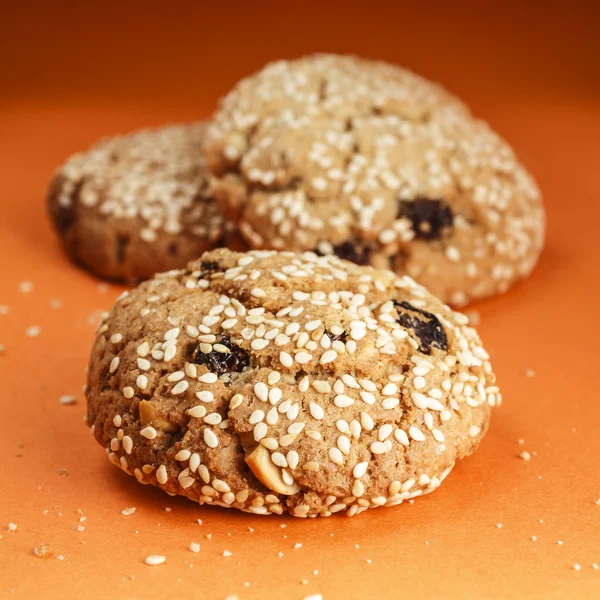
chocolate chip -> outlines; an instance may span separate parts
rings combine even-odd
[[[405,217],[411,220],[416,239],[429,240],[435,240],[440,239],[446,230],[451,230],[453,226],[453,213],[449,205],[442,199],[435,199],[417,198],[412,201],[400,201],[398,209],[397,218]]]
[[[398,314],[398,321],[401,326],[411,330],[420,341],[419,351],[425,354],[431,354],[431,349],[434,348],[444,351],[448,351],[448,340],[444,328],[436,316],[431,313],[417,308],[405,301],[400,302],[396,300],[392,300]]]
[[[213,350],[208,353],[203,353],[199,346],[194,353],[193,360],[196,364],[206,365],[210,371],[219,375],[229,372],[240,372],[250,365],[250,358],[247,352],[232,342],[228,335],[218,335],[213,345]],[[229,349],[229,352],[220,352],[214,349],[214,345],[221,345]]]
[[[334,254],[340,258],[363,266],[370,265],[370,261],[372,249],[369,245],[357,239],[353,239],[332,247]],[[326,254],[318,248],[314,251],[317,255],[322,256]]]

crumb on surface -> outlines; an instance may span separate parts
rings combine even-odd
[[[39,326],[35,325],[27,328],[25,332],[26,336],[33,338],[37,337],[39,336],[41,332],[41,328]]]
[[[121,514],[125,516],[128,516],[134,514],[136,511],[136,507],[128,507],[121,510]]]
[[[531,454],[530,452],[524,451],[519,454],[519,458],[520,458],[525,461],[526,461],[530,460],[532,455]]]
[[[196,542],[191,542],[189,548],[190,551],[196,553],[198,553],[200,550],[200,544]]]
[[[42,559],[50,556],[51,555],[50,546],[46,542],[42,542],[39,547],[34,547],[33,552],[35,556]]]

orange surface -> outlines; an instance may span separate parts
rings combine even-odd
[[[371,1],[367,3],[308,3],[282,10],[283,3],[223,2],[211,7],[188,2],[158,12],[151,2],[117,7],[106,3],[5,3],[0,10],[0,303],[9,313],[0,315],[0,446],[2,460],[0,498],[0,598],[180,598],[298,599],[321,593],[324,599],[395,598],[600,598],[600,534],[600,400],[600,328],[598,318],[598,162],[600,154],[600,55],[593,35],[599,19],[590,2],[546,3],[540,12],[533,5],[439,2],[437,8]],[[505,398],[478,453],[458,465],[440,490],[411,504],[370,511],[354,519],[339,517],[317,520],[253,516],[200,506],[141,485],[111,465],[84,425],[85,404],[81,391],[97,311],[108,307],[121,290],[101,285],[64,258],[45,218],[42,198],[51,170],[69,154],[106,135],[148,125],[208,116],[218,98],[235,79],[273,58],[316,50],[350,51],[406,64],[450,86],[511,141],[542,186],[549,215],[547,247],[533,276],[502,297],[472,306],[481,313],[480,331],[493,360]],[[164,565],[147,567],[142,559],[154,553],[168,556]],[[54,555],[42,560],[31,552],[44,541]],[[76,405],[60,405],[60,395],[76,394]],[[39,337],[26,337],[27,327],[40,326]],[[22,281],[34,282],[29,294],[18,291]],[[202,545],[198,555],[187,550],[191,541]],[[533,454],[529,462],[517,458],[523,450]],[[120,510],[134,506],[135,514],[122,517]],[[51,308],[50,299],[61,299],[62,309]]]

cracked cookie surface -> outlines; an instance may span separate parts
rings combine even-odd
[[[223,100],[207,135],[207,153],[210,171],[215,175],[213,193],[229,216],[239,222],[240,231],[251,247],[335,254],[340,257],[410,275],[443,300],[460,307],[471,300],[504,292],[513,282],[530,274],[538,258],[544,239],[544,214],[538,189],[509,146],[482,121],[475,119],[463,103],[435,84],[399,67],[346,56],[319,55],[269,64],[263,70],[239,82]]]
[[[87,372],[88,424],[114,464],[145,482],[203,503],[232,507],[257,514],[290,513],[296,517],[328,516],[339,511],[353,516],[369,508],[394,505],[436,489],[458,460],[474,452],[487,430],[491,409],[502,401],[487,354],[465,316],[450,309],[408,277],[308,252],[300,255],[270,251],[233,252],[222,249],[209,252],[183,270],[164,273],[123,295],[100,325]]]
[[[208,193],[208,179],[203,148],[206,126],[203,122],[135,132],[129,135],[103,140],[86,152],[74,155],[57,171],[50,186],[48,204],[51,218],[67,252],[74,261],[98,276],[110,280],[134,283],[152,276],[157,272],[182,267],[206,250],[223,244],[231,234],[232,229]]]

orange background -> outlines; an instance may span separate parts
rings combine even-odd
[[[600,17],[593,3],[379,2],[235,2],[224,0],[216,3],[125,3],[5,2],[0,9],[0,300],[10,311],[0,317],[0,457],[0,597],[43,598],[109,597],[114,599],[179,598],[300,599],[319,592],[327,600],[342,598],[600,598],[600,544],[600,376],[600,328],[598,318],[598,178],[600,151],[600,57],[596,31]],[[202,507],[139,484],[110,465],[103,451],[92,439],[82,420],[86,410],[81,388],[98,309],[106,309],[121,290],[101,284],[67,262],[49,228],[42,200],[51,171],[69,155],[101,137],[143,126],[210,116],[217,100],[237,79],[272,59],[316,50],[351,52],[404,64],[449,86],[509,140],[542,185],[549,217],[547,247],[533,276],[502,297],[473,306],[481,315],[480,331],[491,354],[505,398],[478,453],[459,464],[440,490],[411,504],[370,511],[360,517],[313,520],[254,516]],[[153,553],[167,555],[166,564],[148,568],[142,559]],[[54,555],[41,561],[31,551],[45,541]],[[75,406],[58,404],[63,394],[77,394]],[[23,295],[17,287],[24,279],[34,282],[33,290]],[[26,327],[40,325],[40,337],[26,337]],[[53,297],[64,301],[62,310],[49,307]],[[198,555],[187,550],[192,541],[202,544]],[[522,450],[534,453],[529,462],[517,458]],[[121,516],[121,509],[137,506],[133,516]],[[19,528],[6,532],[9,521]]]

